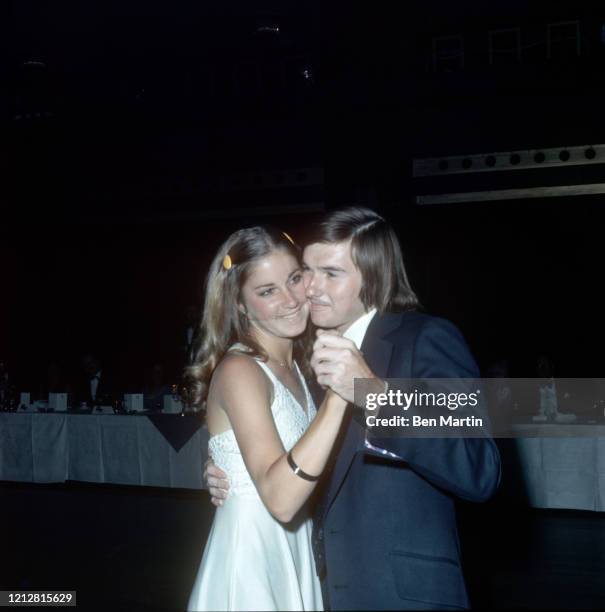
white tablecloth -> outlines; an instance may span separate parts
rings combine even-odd
[[[531,506],[539,508],[558,508],[601,511],[605,510],[605,425],[567,425],[545,424],[543,425],[517,425],[513,430],[516,436],[542,436],[540,437],[518,437],[515,441],[518,457],[528,499]]]
[[[201,427],[177,453],[154,425],[145,416],[113,415],[80,415],[49,413],[0,413],[0,480],[45,483],[62,482],[69,480],[103,483],[203,489],[202,467],[207,455],[208,431]]]
[[[201,427],[177,453],[154,425],[144,416],[87,415],[24,413],[0,413],[0,480],[44,483],[63,482],[70,480],[103,483],[203,489],[202,466],[207,456],[208,431]],[[515,444],[529,504],[538,508],[558,508],[605,511],[605,425],[515,425]],[[551,437],[555,427],[558,437]]]

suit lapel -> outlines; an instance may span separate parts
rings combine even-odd
[[[387,377],[393,346],[389,341],[384,338],[388,333],[400,325],[401,321],[401,315],[390,314],[382,315],[376,314],[372,320],[365,335],[361,349],[366,361],[374,373],[379,377]],[[327,513],[341,487],[343,482],[357,451],[363,448],[365,441],[365,430],[355,419],[351,418],[353,407],[349,406],[346,420],[343,425],[344,437],[341,444],[337,442],[335,446],[336,458],[325,500],[325,513]]]

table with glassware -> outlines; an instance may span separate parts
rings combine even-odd
[[[59,483],[68,481],[198,489],[204,488],[202,478],[202,467],[207,455],[208,431],[200,422],[200,415],[165,415],[125,414],[90,414],[23,412],[0,412],[0,480],[5,481],[44,483]]]

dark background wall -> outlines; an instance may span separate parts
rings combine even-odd
[[[320,210],[357,202],[382,210],[400,233],[412,280],[427,310],[454,320],[462,329],[483,366],[505,355],[518,375],[531,375],[538,352],[552,355],[561,376],[601,375],[603,334],[600,319],[602,196],[417,207],[411,169],[412,158],[603,142],[603,12],[589,2],[452,4],[433,0],[399,13],[371,5],[321,7],[316,3],[118,3],[49,5],[35,0],[13,7],[9,53],[1,65],[2,179],[0,354],[31,386],[51,358],[74,370],[84,349],[99,350],[135,384],[154,360],[164,360],[174,380],[183,364],[182,337],[187,305],[200,302],[202,281],[212,253],[227,234],[240,226],[271,221],[298,237]],[[520,59],[489,63],[488,31],[519,27]],[[579,22],[579,55],[574,41],[547,49],[548,24],[571,20]],[[463,62],[434,55],[434,38],[454,35],[462,37]]]

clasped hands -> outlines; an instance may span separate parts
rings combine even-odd
[[[317,338],[314,344],[312,357],[310,363],[318,382],[322,387],[330,389],[350,403],[354,403],[354,379],[359,378],[375,378],[374,374],[366,363],[362,353],[357,348],[354,342],[341,336],[337,331],[317,329]]]
[[[317,329],[317,338],[313,346],[313,352],[310,364],[314,372],[317,381],[322,387],[333,391],[350,403],[354,403],[354,378],[376,378],[353,341],[343,337],[337,331]],[[225,473],[213,463],[211,457],[205,462],[203,478],[208,487],[212,503],[216,506],[221,506],[228,495],[229,484]],[[385,383],[379,382],[380,391]]]

